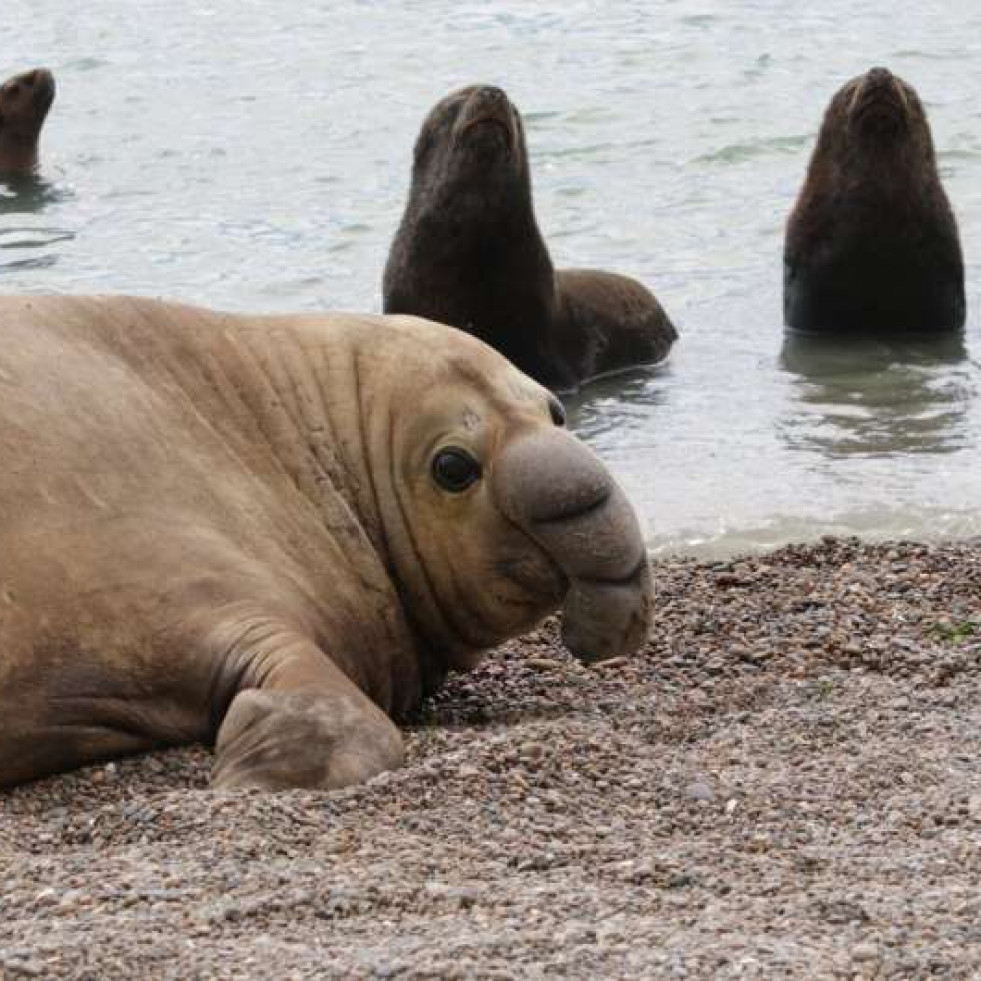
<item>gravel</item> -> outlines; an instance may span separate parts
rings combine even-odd
[[[643,655],[586,669],[558,647],[554,623],[500,650],[472,675],[455,677],[406,729],[409,763],[365,786],[335,793],[214,793],[206,789],[210,753],[196,747],[102,765],[0,794],[0,979],[73,979],[570,978],[948,979],[981,977],[981,625],[981,541],[935,546],[831,540],[724,563],[671,560],[657,563],[659,622]]]

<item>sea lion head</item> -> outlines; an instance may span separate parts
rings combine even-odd
[[[55,82],[52,73],[47,68],[39,68],[11,77],[0,86],[0,171],[24,171],[32,169],[36,165],[38,140],[44,122],[55,97]]]
[[[413,186],[433,194],[440,191],[455,193],[462,187],[485,196],[516,186],[529,186],[529,174],[524,129],[520,114],[502,89],[488,85],[473,85],[455,91],[438,102],[425,119],[414,147]]]
[[[905,161],[909,168],[935,170],[935,154],[929,125],[924,108],[914,88],[886,68],[876,67],[846,83],[833,97],[826,112],[818,142],[817,153],[826,156],[833,155],[842,165],[874,170],[881,165],[885,157],[893,167]]]
[[[652,616],[652,580],[646,548],[635,515],[624,494],[596,456],[565,429],[561,402],[492,349],[463,332],[414,317],[387,317],[392,332],[383,339],[373,332],[360,359],[361,393],[383,393],[370,406],[362,405],[362,422],[390,565],[423,646],[452,668],[470,667],[476,654],[526,630],[560,606],[564,609],[563,642],[585,662],[634,651],[647,638]]]

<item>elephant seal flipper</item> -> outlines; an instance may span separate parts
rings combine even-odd
[[[45,120],[55,97],[55,83],[53,75],[48,69],[40,68],[10,77],[0,87],[0,174],[28,174],[37,167],[39,138]]]
[[[344,675],[312,640],[285,630],[262,630],[262,637],[240,653],[240,658],[261,667],[263,678],[260,688],[245,687],[233,697],[217,735],[212,784],[219,789],[250,787],[274,790],[303,786],[331,789],[365,781],[380,772],[397,767],[402,762],[402,740],[392,721]]]
[[[787,222],[784,252],[784,316],[787,327],[804,332],[893,335],[961,330],[965,320],[964,264],[956,221],[940,179],[928,119],[914,88],[886,69],[875,68],[843,85],[829,103],[799,197]]]
[[[573,390],[596,376],[663,359],[678,334],[655,297],[642,284],[623,276],[591,270],[555,270],[535,217],[528,155],[521,115],[502,90],[492,86],[471,86],[449,94],[432,109],[423,124],[415,145],[410,194],[386,262],[383,282],[384,312],[420,315],[468,331],[500,351],[519,368],[555,391]]]

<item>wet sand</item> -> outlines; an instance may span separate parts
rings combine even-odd
[[[403,769],[342,793],[214,794],[206,789],[210,754],[196,747],[121,761],[0,794],[0,978],[114,979],[501,978],[977,978],[981,968],[981,625],[981,544],[863,546],[852,540],[831,540],[730,563],[658,562],[658,628],[642,655],[587,670],[560,651],[553,624],[500,650],[472,675],[455,678],[406,730],[410,759]]]

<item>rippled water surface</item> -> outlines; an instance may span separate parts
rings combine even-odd
[[[656,291],[683,334],[668,365],[591,385],[573,402],[572,422],[613,467],[642,511],[655,549],[723,554],[831,532],[930,538],[981,533],[981,417],[977,353],[981,303],[981,8],[974,4],[787,2],[445,2],[202,2],[5,0],[0,8],[0,74],[46,63],[56,72],[60,91],[45,130],[41,181],[0,187],[0,289],[7,291],[110,291],[172,296],[234,310],[380,309],[380,274],[407,188],[411,146],[423,114],[449,88],[479,80],[504,85],[526,118],[539,219],[557,264],[607,266],[640,277]],[[783,339],[780,302],[781,235],[824,107],[835,87],[874,64],[886,64],[916,86],[928,107],[946,185],[958,215],[968,266],[969,327],[964,344],[942,348],[874,344],[830,347]]]

